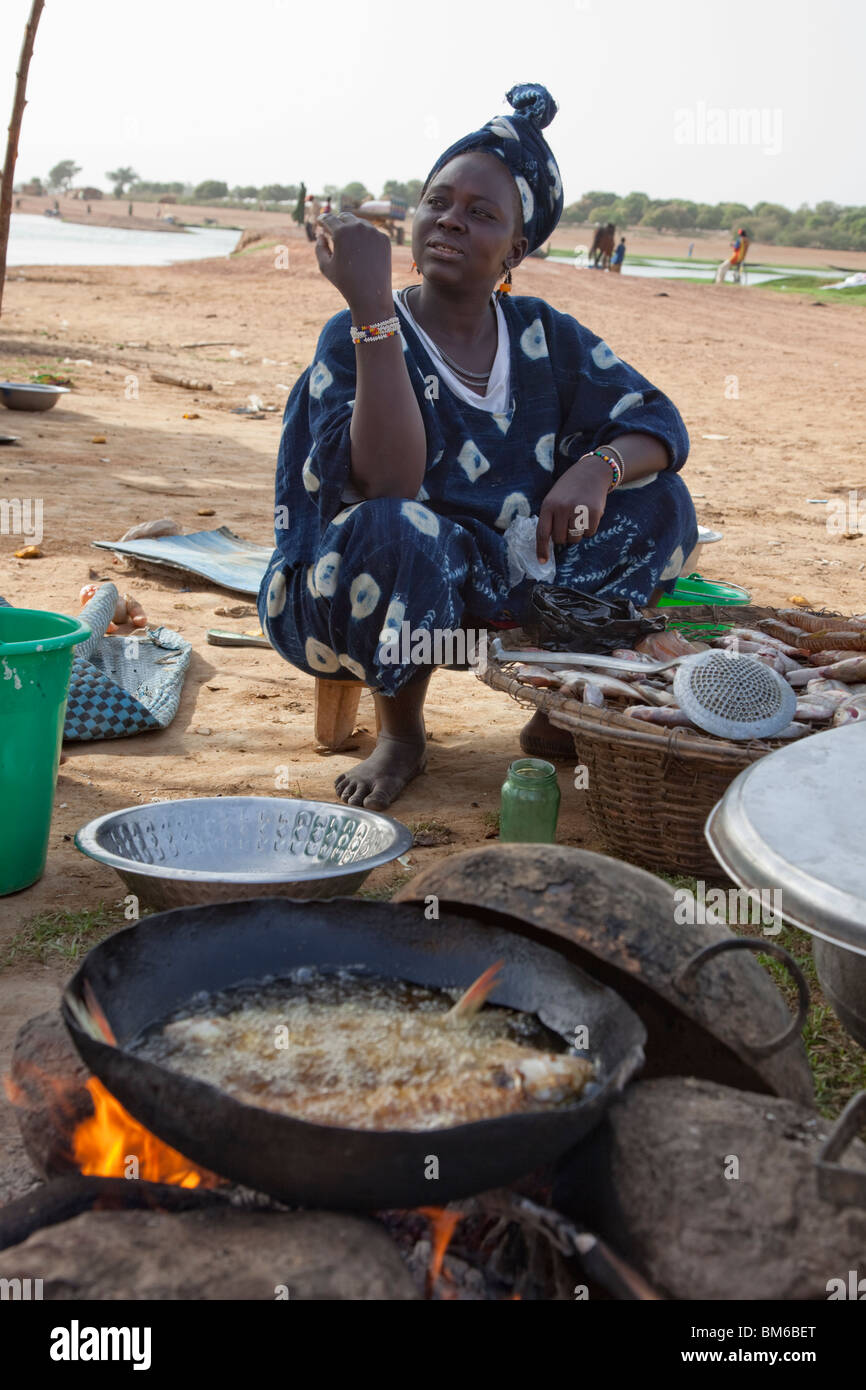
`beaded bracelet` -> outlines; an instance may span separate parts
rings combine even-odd
[[[586,458],[593,457],[601,458],[612,469],[612,480],[608,490],[611,491],[621,483],[624,475],[624,463],[620,454],[610,446],[606,448],[595,449],[582,456]]]
[[[374,342],[396,335],[400,330],[400,319],[395,316],[371,325],[350,326],[350,333],[353,343]]]

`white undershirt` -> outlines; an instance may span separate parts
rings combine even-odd
[[[411,323],[413,328],[422,341],[447,386],[457,397],[473,407],[492,413],[507,413],[510,408],[510,346],[507,326],[501,305],[495,300],[498,339],[496,352],[485,395],[481,396],[461,381],[444,360],[438,347],[416,320],[408,304],[405,290],[394,292],[394,298]]]

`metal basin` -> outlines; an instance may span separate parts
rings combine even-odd
[[[6,407],[13,410],[35,411],[39,412],[51,409],[62,394],[68,394],[68,387],[32,383],[0,382],[0,398]]]
[[[306,899],[351,895],[373,869],[394,860],[409,849],[413,834],[399,822],[377,812],[330,803],[274,797],[195,798],[124,808],[92,821],[76,832],[75,845],[87,856],[114,869],[142,904],[159,909],[203,903],[272,896]]]

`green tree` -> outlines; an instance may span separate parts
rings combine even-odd
[[[620,201],[621,207],[621,220],[628,225],[636,225],[644,215],[649,205],[649,196],[641,192],[632,192]]]
[[[293,213],[293,219],[299,226],[303,225],[304,219],[304,210],[307,193],[306,184],[302,181],[299,188],[297,201]]]
[[[289,185],[273,184],[264,186],[260,190],[260,197],[266,202],[289,202],[296,198],[297,192],[297,187]]]
[[[382,194],[381,195],[383,199],[396,199],[404,201],[408,203],[408,184],[395,180],[387,180],[383,186]]]
[[[201,182],[194,190],[195,199],[206,201],[222,199],[228,196],[228,187],[225,182],[211,179]]]
[[[136,182],[139,176],[131,167],[122,166],[113,171],[107,171],[105,177],[111,181],[115,198],[122,199],[127,186]]]
[[[781,226],[786,225],[792,216],[791,211],[782,205],[768,202],[758,202],[753,209],[753,216],[772,218]]]
[[[259,191],[256,186],[249,185],[245,186],[235,186],[232,190],[232,196],[238,200],[249,199],[256,199],[259,195]]]
[[[424,185],[422,180],[416,179],[407,180],[407,200],[410,207],[417,207],[420,201],[422,190]]]
[[[722,230],[725,226],[724,209],[718,204],[713,205],[701,204],[698,208],[698,212],[696,220],[696,228],[702,230]]]
[[[349,201],[360,203],[367,200],[372,196],[364,184],[356,181],[348,184],[341,190],[342,197]]]
[[[49,189],[67,192],[73,179],[81,170],[81,166],[76,165],[74,160],[69,159],[58,162],[48,173]]]

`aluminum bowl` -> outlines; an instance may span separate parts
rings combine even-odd
[[[69,392],[68,387],[43,384],[11,382],[0,382],[0,397],[6,407],[13,410],[36,411],[47,411],[54,406],[61,395]]]
[[[91,821],[77,832],[74,844],[89,857],[114,869],[142,905],[160,909],[204,903],[272,896],[307,899],[352,895],[373,869],[390,862],[409,849],[413,834],[397,820],[373,811],[336,804],[287,798],[239,796],[185,799],[124,808]]]

